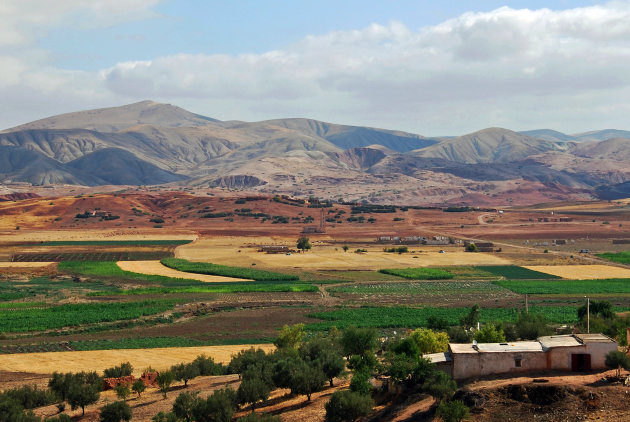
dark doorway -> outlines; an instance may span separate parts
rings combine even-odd
[[[591,370],[591,354],[572,354],[572,366],[571,370],[574,372],[585,372]]]

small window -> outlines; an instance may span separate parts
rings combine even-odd
[[[518,368],[522,367],[522,359],[520,358],[515,358],[515,367],[519,367]]]

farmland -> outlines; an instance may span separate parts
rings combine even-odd
[[[504,278],[508,280],[518,280],[541,279],[559,279],[560,277],[550,274],[518,266],[479,266],[476,268]]]
[[[420,280],[433,280],[450,279],[454,278],[454,275],[448,271],[440,269],[428,268],[402,268],[398,269],[381,269],[379,272],[409,279]]]
[[[199,274],[216,275],[226,277],[231,277],[245,279],[251,279],[257,281],[296,281],[300,277],[273,272],[248,268],[226,266],[209,263],[191,262],[181,259],[162,259],[161,263],[166,266],[184,272]]]
[[[495,281],[494,284],[508,289],[520,294],[528,294],[549,295],[549,294],[562,295],[607,294],[605,295],[626,294],[630,293],[630,279],[603,279],[601,280],[570,280],[548,281],[532,281],[528,280],[516,281]]]
[[[53,306],[41,309],[37,308],[22,309],[0,310],[0,332],[20,332],[39,331],[97,323],[133,319],[145,316],[157,314],[173,308],[175,302],[166,300],[159,301],[144,301],[120,303],[72,304]]]
[[[385,207],[387,213],[351,205],[333,204],[325,210],[326,233],[307,234],[314,248],[303,253],[264,253],[266,246],[284,246],[294,250],[304,225],[318,225],[320,210],[298,203],[282,203],[269,198],[242,200],[226,190],[215,197],[181,194],[140,193],[57,199],[54,204],[68,204],[66,209],[56,208],[54,217],[40,218],[49,200],[0,205],[0,213],[10,208],[14,214],[4,220],[0,250],[0,342],[0,367],[42,373],[58,370],[102,369],[129,360],[138,369],[192,360],[200,350],[212,355],[212,346],[231,345],[224,357],[248,344],[271,343],[284,324],[305,323],[308,338],[332,327],[362,326],[375,327],[382,336],[428,325],[430,317],[456,325],[476,303],[481,306],[481,322],[514,322],[528,299],[529,311],[544,314],[556,327],[577,322],[577,309],[584,304],[583,295],[611,302],[614,311],[630,311],[629,281],[611,274],[626,269],[607,265],[594,254],[609,251],[620,252],[621,246],[613,246],[609,239],[585,240],[595,226],[589,217],[569,225],[535,223],[545,213],[534,210],[510,211],[479,224],[479,217],[491,211],[445,212],[441,210]],[[120,221],[73,221],[77,211],[108,205]],[[444,246],[377,241],[383,235],[440,237],[449,240]],[[465,253],[462,241],[479,234],[481,240],[494,241],[501,252]],[[571,271],[590,277],[590,269],[608,280],[567,278]],[[611,230],[624,238],[630,224],[611,224]],[[14,257],[25,260],[47,258],[49,262],[8,262]],[[548,246],[552,239],[567,239],[567,245]],[[574,250],[587,246],[595,253],[587,256]],[[156,218],[164,219],[163,228],[152,227]],[[216,218],[201,218],[210,213]]]
[[[630,265],[630,252],[628,251],[623,251],[625,252],[612,253],[608,253],[598,254],[597,256],[610,261],[623,264],[627,264]]]
[[[630,269],[603,265],[557,265],[553,266],[527,266],[528,269],[545,273],[567,279],[577,279],[581,280],[594,279],[626,278],[630,279]]]
[[[433,316],[444,319],[451,325],[457,325],[460,318],[465,316],[469,312],[469,308],[461,308],[451,307],[447,308],[433,307],[412,308],[408,307],[364,307],[360,308],[346,308],[309,314],[310,317],[324,321],[308,324],[308,328],[314,330],[326,330],[333,326],[340,327],[354,326],[363,327],[396,328],[426,326],[429,317]],[[531,306],[530,312],[543,314],[551,321],[557,323],[572,323],[577,321],[576,307],[571,306]],[[493,322],[497,321],[514,322],[519,312],[516,308],[483,308],[481,314],[481,322]]]

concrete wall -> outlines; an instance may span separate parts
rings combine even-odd
[[[523,373],[533,371],[543,370],[547,368],[547,355],[543,352],[504,352],[494,353],[490,352],[486,353],[463,353],[453,354],[453,378],[456,380],[495,374],[514,373]],[[521,358],[521,367],[515,367],[515,358]]]
[[[585,345],[580,346],[562,347],[553,347],[546,352],[548,359],[548,364],[547,369],[569,371],[572,369],[572,354],[579,354],[588,353]]]
[[[598,369],[607,369],[605,362],[605,356],[611,351],[618,350],[616,343],[602,343],[593,342],[585,344],[586,348],[586,353],[591,354],[591,369],[595,370]]]

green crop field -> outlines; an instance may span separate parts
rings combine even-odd
[[[256,280],[257,281],[295,281],[299,280],[299,276],[284,274],[249,268],[236,267],[214,264],[210,263],[192,262],[186,260],[174,258],[166,258],[161,260],[162,264],[170,268],[185,272],[239,278]]]
[[[242,293],[265,292],[318,292],[317,286],[304,283],[295,283],[275,282],[225,283],[210,283],[199,286],[162,287],[137,288],[112,292],[97,292],[88,294],[88,296],[136,295],[160,294],[164,295],[169,294],[224,293]]]
[[[579,294],[601,294],[630,293],[630,279],[608,279],[604,280],[569,280],[547,281],[520,281],[512,280],[498,281],[492,282],[495,284],[513,291],[520,294],[568,294],[572,295]]]
[[[505,291],[503,288],[492,283],[478,281],[474,282],[458,281],[425,281],[421,282],[409,282],[361,284],[348,285],[328,288],[327,290],[332,293],[347,293],[367,295],[375,294],[410,295],[424,295],[429,294],[436,295],[457,295],[463,292],[470,293],[486,293],[490,294],[498,292]]]
[[[625,264],[630,264],[630,251],[623,251],[625,252],[613,253],[606,253],[598,254],[597,256],[604,259],[614,262]]]
[[[145,316],[157,314],[173,308],[174,302],[170,300],[161,300],[159,301],[147,301],[111,303],[67,304],[40,309],[41,308],[0,310],[0,332],[20,332],[41,331],[66,327],[71,327],[86,324],[133,319]]]
[[[32,244],[27,244],[24,246],[104,246],[178,246],[190,243],[193,241],[191,240],[109,240],[111,241],[103,240],[96,240],[94,241],[49,241]]]
[[[410,328],[427,326],[427,320],[431,315],[442,318],[452,325],[457,325],[460,318],[468,314],[470,308],[449,308],[427,307],[418,308],[402,307],[364,307],[360,308],[346,308],[309,314],[310,317],[322,320],[322,322],[307,324],[308,330],[326,330],[333,326],[340,328],[350,326],[384,328]],[[569,306],[530,306],[530,313],[541,313],[546,316],[549,321],[556,323],[577,323],[577,307]],[[482,323],[497,321],[514,322],[518,314],[517,308],[482,308],[480,316]]]
[[[94,276],[101,276],[122,279],[144,281],[158,283],[164,285],[199,285],[204,283],[200,281],[192,279],[165,277],[165,276],[141,274],[122,270],[115,262],[103,261],[66,261],[58,264],[59,271],[65,271],[70,273]]]
[[[562,278],[556,276],[532,270],[518,266],[508,266],[478,266],[477,268],[483,271],[493,274],[497,276],[501,276],[508,280],[523,280],[544,279],[549,280]]]
[[[448,271],[442,269],[430,268],[406,268],[402,269],[382,269],[378,271],[385,274],[394,275],[400,277],[409,279],[422,280],[431,280],[450,279],[454,278],[454,275]]]

